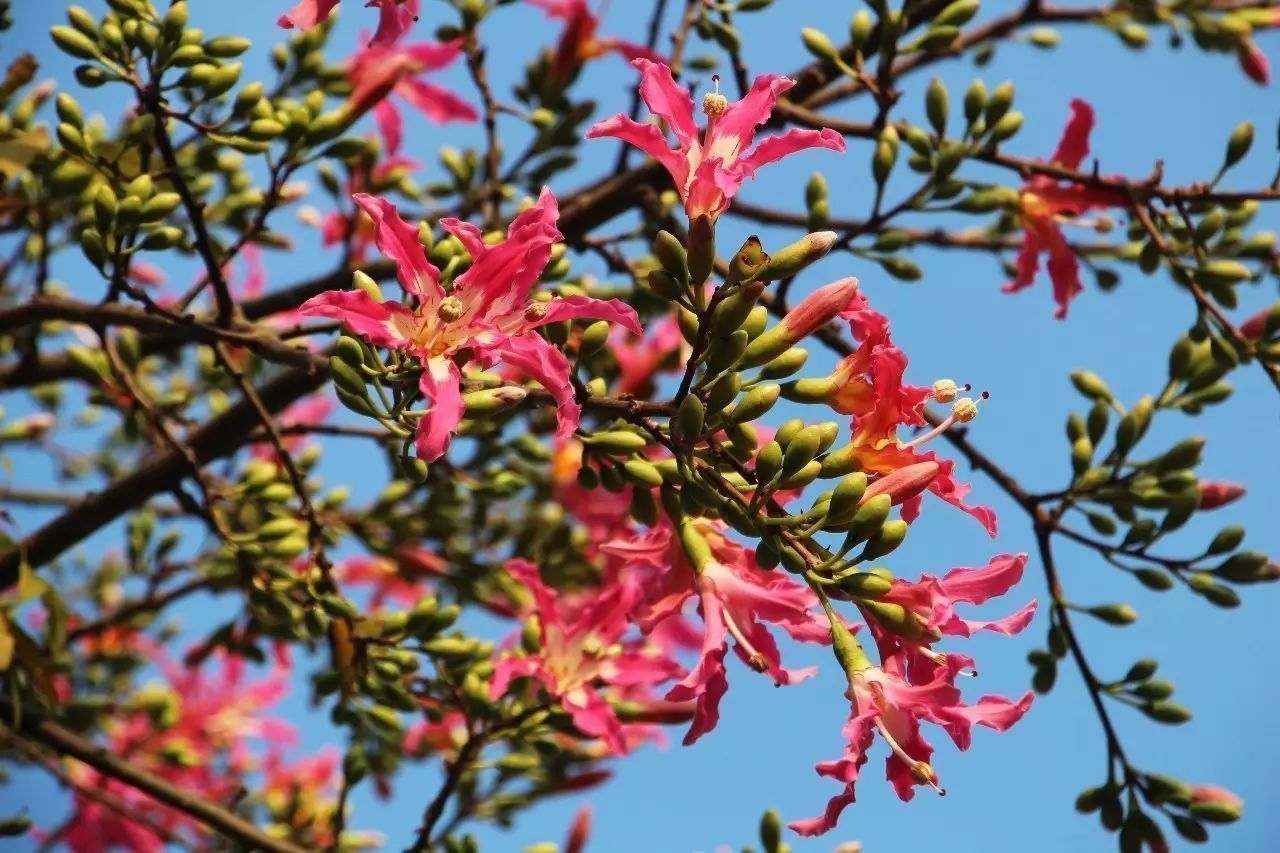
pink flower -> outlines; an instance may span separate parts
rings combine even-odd
[[[604,550],[625,562],[629,576],[645,571],[643,598],[637,602],[632,615],[646,634],[671,618],[679,617],[687,601],[696,596],[703,615],[703,633],[699,661],[692,671],[666,694],[669,701],[697,700],[694,720],[683,741],[687,746],[714,728],[719,719],[719,704],[728,687],[724,660],[731,636],[737,656],[752,669],[769,675],[779,685],[798,683],[816,672],[816,668],[793,670],[783,668],[777,643],[762,621],[774,624],[799,642],[830,643],[830,634],[825,620],[816,614],[817,599],[808,588],[784,576],[761,570],[755,563],[754,553],[727,538],[725,525],[705,519],[685,519],[694,529],[681,536],[667,523],[642,535],[605,544]],[[701,565],[693,565],[680,539],[691,536],[701,537],[709,549]]]
[[[398,349],[417,357],[423,368],[418,388],[431,402],[431,409],[419,422],[416,437],[417,454],[427,462],[441,457],[464,413],[459,359],[474,360],[486,368],[500,361],[518,368],[542,384],[557,402],[559,438],[568,438],[576,428],[581,414],[570,381],[570,364],[562,352],[534,331],[544,324],[580,318],[606,319],[641,333],[635,310],[617,300],[600,300],[582,296],[557,297],[545,302],[530,302],[530,290],[550,259],[552,245],[559,240],[557,202],[549,189],[544,189],[537,203],[513,219],[504,242],[487,246],[478,227],[451,218],[439,223],[459,240],[472,257],[472,264],[447,293],[440,284],[440,271],[428,261],[415,228],[401,219],[393,203],[361,193],[353,198],[374,221],[376,242],[381,252],[396,263],[401,286],[418,301],[415,309],[396,302],[378,302],[361,290],[323,292],[300,306],[301,314],[335,319],[376,346]]]
[[[461,56],[460,42],[400,44],[394,39],[388,42],[376,42],[360,49],[349,62],[348,75],[353,85],[347,108],[355,117],[372,110],[389,154],[395,155],[399,150],[402,139],[403,118],[390,97],[393,93],[419,111],[430,121],[437,123],[453,121],[474,122],[478,116],[474,108],[446,88],[420,79],[419,75],[446,67]]]
[[[673,371],[679,368],[678,356],[685,343],[675,319],[669,315],[656,322],[644,337],[636,337],[616,328],[610,335],[609,350],[619,365],[619,374],[615,384],[616,393],[620,395],[639,395],[651,387],[659,373]]]
[[[769,119],[778,97],[794,86],[794,80],[774,75],[758,76],[747,96],[731,104],[719,93],[707,95],[702,105],[709,122],[701,135],[694,119],[693,102],[687,91],[673,80],[670,67],[640,57],[631,62],[642,74],[639,92],[653,115],[664,120],[677,138],[677,148],[669,148],[664,132],[654,125],[637,123],[622,113],[598,123],[587,132],[587,138],[613,136],[633,145],[659,161],[671,175],[691,220],[703,215],[716,219],[727,207],[741,185],[761,167],[797,151],[816,146],[844,152],[844,138],[832,130],[792,130],[779,136],[769,136],[752,148],[756,129]]]
[[[843,783],[845,789],[829,801],[823,815],[790,823],[791,829],[804,836],[818,836],[835,827],[844,808],[855,801],[855,784],[877,731],[891,750],[886,766],[888,780],[903,801],[912,799],[916,785],[928,785],[940,791],[937,773],[930,762],[934,748],[921,736],[920,723],[926,720],[942,727],[961,751],[969,749],[973,725],[983,725],[1002,732],[1018,721],[1030,707],[1034,695],[1029,691],[1016,703],[997,696],[983,696],[975,705],[964,705],[947,669],[938,669],[927,683],[913,686],[903,678],[903,659],[894,656],[877,668],[863,657],[861,667],[850,673],[848,696],[852,704],[850,716],[842,732],[847,745],[841,758],[816,764],[817,773]]]
[[[552,73],[556,80],[562,83],[569,81],[586,62],[614,52],[630,60],[642,58],[655,62],[663,62],[662,57],[644,46],[614,37],[599,38],[596,33],[601,23],[599,17],[592,12],[586,0],[527,0],[532,4],[539,7],[551,18],[565,20],[565,25],[554,53]]]
[[[989,507],[968,505],[963,501],[970,488],[954,479],[954,461],[939,459],[934,452],[919,452],[917,448],[937,435],[951,423],[907,442],[899,441],[898,432],[900,426],[919,427],[927,425],[922,408],[932,395],[931,389],[910,385],[904,381],[908,356],[891,341],[887,317],[870,308],[864,296],[859,292],[841,316],[849,321],[852,334],[859,344],[858,349],[839,363],[831,377],[836,386],[829,404],[838,411],[854,416],[853,440],[854,453],[863,470],[886,477],[909,467],[931,462],[938,464],[937,472],[928,485],[928,491],[977,519],[993,538],[996,532],[996,516]],[[918,516],[921,499],[917,496],[903,501],[903,517],[909,522]],[[974,403],[966,398],[956,402],[958,412],[964,404],[971,407]]]
[[[293,427],[309,424],[318,424],[326,420],[333,410],[333,402],[331,398],[319,395],[313,395],[300,401],[289,407],[280,415],[279,422],[281,427]],[[254,458],[266,461],[274,461],[278,458],[275,448],[270,442],[260,442],[251,445],[251,453]],[[306,443],[308,437],[303,434],[289,434],[283,436],[282,443],[287,451],[293,453]]]
[[[954,608],[957,603],[980,604],[1005,593],[1020,581],[1027,561],[1027,554],[1012,555],[1004,554],[993,558],[983,568],[954,568],[941,578],[923,573],[917,582],[895,580],[891,589],[878,601],[900,605],[913,615],[922,631],[937,637],[945,635],[967,637],[979,631],[988,630],[1007,635],[1016,634],[1025,628],[1034,616],[1037,604],[1034,600],[1010,616],[995,620],[970,620],[959,617]]]
[[[1074,183],[1061,183],[1046,175],[1036,175],[1021,189],[1019,197],[1019,214],[1024,230],[1023,243],[1016,262],[1017,272],[1015,279],[1004,286],[1004,292],[1016,292],[1033,285],[1039,266],[1039,254],[1048,253],[1048,266],[1057,305],[1055,317],[1065,318],[1070,301],[1083,290],[1079,277],[1079,264],[1059,225],[1059,218],[1065,214],[1077,217],[1088,210],[1126,206],[1127,200],[1114,191],[1096,189]],[[1083,100],[1075,99],[1070,102],[1072,114],[1052,159],[1051,163],[1073,170],[1077,169],[1089,152],[1089,137],[1094,125],[1093,108]]]
[[[506,565],[509,572],[524,584],[533,595],[540,637],[539,651],[527,656],[506,655],[497,664],[489,689],[495,701],[505,693],[513,680],[527,677],[535,679],[552,696],[558,699],[581,733],[602,739],[612,752],[622,755],[629,750],[622,724],[610,704],[600,693],[599,686],[629,687],[659,684],[680,673],[677,663],[651,649],[619,644],[630,625],[627,614],[639,589],[633,583],[614,588],[604,588],[578,606],[564,606],[557,591],[543,584],[535,564],[515,559]]]
[[[392,43],[405,34],[417,17],[419,0],[367,0],[366,7],[379,7],[379,24],[370,45],[383,45]],[[295,6],[277,20],[278,26],[287,29],[299,28],[305,30],[316,26],[326,20],[338,4],[340,0],[299,0]]]

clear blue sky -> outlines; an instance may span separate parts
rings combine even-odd
[[[1192,305],[1164,279],[1127,275],[1117,293],[1101,294],[1089,284],[1065,323],[1053,319],[1047,280],[1017,297],[999,294],[1002,273],[987,255],[919,253],[927,278],[909,286],[850,256],[829,257],[805,280],[808,285],[857,274],[876,307],[893,317],[896,339],[912,358],[909,378],[922,385],[944,376],[972,382],[994,394],[971,431],[973,440],[1033,489],[1061,487],[1069,470],[1062,423],[1077,401],[1065,375],[1084,366],[1103,374],[1126,401],[1161,386],[1167,345],[1192,320]],[[544,804],[524,815],[515,831],[479,830],[486,850],[513,850],[538,840],[559,840],[582,801],[596,808],[591,851],[694,851],[755,842],[755,821],[771,805],[789,819],[816,814],[836,785],[813,774],[813,762],[838,755],[844,716],[841,676],[824,651],[787,649],[792,664],[820,663],[820,677],[784,690],[735,665],[719,728],[692,748],[646,749],[618,764],[616,779],[606,788]],[[1217,611],[1180,590],[1160,595],[1143,591],[1086,552],[1062,547],[1059,560],[1068,595],[1084,603],[1130,600],[1142,618],[1127,629],[1080,625],[1090,656],[1100,673],[1118,675],[1137,657],[1155,653],[1196,719],[1177,730],[1161,727],[1120,706],[1113,709],[1127,748],[1139,767],[1230,787],[1248,802],[1244,823],[1215,832],[1209,850],[1256,853],[1273,850],[1280,830],[1272,767],[1280,755],[1272,624],[1280,589],[1249,587],[1239,611]],[[1256,151],[1230,180],[1258,186],[1272,175],[1276,93],[1248,82],[1229,56],[1170,51],[1160,31],[1147,52],[1135,55],[1107,32],[1064,27],[1062,47],[1046,53],[1024,44],[1007,44],[980,74],[990,86],[1014,78],[1027,128],[1006,149],[1017,154],[1047,156],[1055,146],[1072,96],[1088,99],[1099,112],[1093,148],[1105,171],[1144,176],[1161,156],[1171,182],[1204,178],[1216,169],[1229,129],[1246,118],[1259,125]],[[1077,674],[1066,667],[1055,690],[1008,734],[979,731],[969,754],[958,754],[936,731],[936,763],[950,794],[901,804],[880,777],[884,752],[879,744],[839,830],[815,841],[791,840],[797,851],[827,851],[843,840],[861,840],[868,852],[945,848],[950,852],[1103,850],[1114,843],[1070,808],[1076,792],[1103,777],[1105,750]],[[1257,370],[1239,370],[1235,400],[1168,434],[1207,433],[1205,476],[1249,483],[1247,499],[1192,526],[1183,539],[1188,553],[1227,521],[1247,524],[1252,547],[1280,553],[1274,506],[1280,505],[1280,404]],[[974,498],[998,508],[1002,531],[994,543],[968,518],[934,501],[890,565],[900,576],[983,563],[993,552],[1030,550],[1032,538],[1022,515],[988,483],[976,478]],[[799,210],[807,173],[822,168],[830,181],[833,211],[860,217],[870,208],[869,149],[855,144],[843,159],[824,151],[800,156],[767,171],[741,193],[747,200]],[[807,60],[797,33],[802,24],[822,27],[839,41],[857,4],[779,4],[771,14],[739,17],[752,73],[786,72]],[[555,31],[533,8],[504,8],[483,26],[499,93]],[[407,842],[438,775],[434,768],[413,768],[398,779],[399,797],[382,804],[360,789],[353,826],[383,830],[393,848]],[[272,23],[289,0],[227,0],[196,4],[191,19],[209,33],[236,32],[256,39],[249,72],[266,70],[266,50],[279,35]],[[983,666],[972,693],[1019,694],[1028,687],[1027,650],[1043,644],[1044,614],[1016,639],[979,637],[967,647]],[[35,51],[45,76],[72,84],[69,62],[53,51],[44,32],[59,19],[61,3],[19,3],[0,55],[6,63],[18,49]],[[336,263],[287,213],[272,224],[298,238],[299,252],[267,256],[270,285],[282,285]],[[433,149],[479,140],[477,129],[432,128],[409,116],[406,153],[424,160],[423,181],[441,176]],[[604,116],[627,108],[633,76],[621,59],[594,64],[584,82]],[[331,444],[324,476],[368,493],[359,473],[368,451],[348,442]],[[15,800],[48,826],[63,812],[44,777],[27,777]],[[616,2],[604,30],[642,41],[645,3]],[[990,611],[999,616],[1045,591],[1035,561],[1021,585]],[[349,1],[335,47],[355,46],[356,28],[372,24],[372,15]],[[595,141],[582,148],[583,178],[613,162],[615,143]],[[976,69],[955,61],[936,66],[958,101]],[[101,292],[73,259],[54,269],[86,298]],[[14,475],[17,483],[42,484],[49,467],[38,459],[19,457]],[[728,246],[750,233],[744,220],[725,217],[721,242]],[[443,5],[428,2],[418,29],[425,37],[444,17]],[[330,732],[321,712],[303,731],[308,743],[325,742]],[[904,108],[919,116],[925,77],[913,78]],[[284,709],[292,719],[305,720],[306,688],[300,687]],[[207,601],[185,614],[194,630],[209,621]],[[1249,297],[1248,308],[1275,298],[1270,281]],[[30,530],[48,513],[20,512],[17,521]],[[782,245],[787,232],[761,231],[767,247]],[[441,76],[472,98],[462,72]],[[867,118],[865,99],[841,114]],[[1262,36],[1262,46],[1278,61],[1277,40]],[[87,95],[86,109],[116,110]],[[172,277],[181,285],[195,273],[185,266]],[[564,178],[554,188],[566,193],[580,181]]]

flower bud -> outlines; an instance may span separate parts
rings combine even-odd
[[[801,340],[832,320],[849,305],[857,291],[858,280],[852,276],[818,288],[787,314],[780,323],[750,343],[739,362],[739,368],[756,367],[772,360]]]
[[[696,286],[707,281],[714,269],[715,253],[715,229],[710,217],[704,214],[691,221],[689,230],[688,241],[687,263],[691,280]]]
[[[652,248],[654,254],[667,272],[671,274],[680,284],[687,284],[690,279],[690,274],[687,255],[685,248],[676,237],[666,230],[660,230],[654,240]]]
[[[783,459],[783,451],[779,443],[775,439],[763,446],[757,454],[755,462],[756,481],[762,485],[769,483],[781,470]]]
[[[1246,492],[1246,488],[1241,485],[1231,483],[1215,481],[1198,483],[1199,499],[1199,510],[1211,510],[1233,502],[1243,496]]]
[[[801,369],[807,360],[808,352],[801,348],[791,348],[763,366],[760,373],[762,379],[778,379],[793,374]]]
[[[821,231],[809,234],[770,256],[769,260],[755,276],[756,281],[775,281],[793,276],[828,253],[836,242],[838,235],[832,231]]]
[[[843,578],[838,582],[841,589],[853,596],[860,598],[878,598],[888,592],[892,587],[892,579],[882,574],[878,572],[858,572]]]
[[[738,423],[754,421],[769,411],[778,400],[781,390],[780,386],[776,384],[768,384],[755,387],[744,396],[735,407],[730,417],[733,422]]]
[[[941,468],[940,464],[934,461],[927,461],[906,466],[879,477],[868,487],[863,499],[863,503],[881,495],[887,495],[890,499],[891,505],[898,505],[924,491],[935,479]]]
[[[504,386],[496,388],[469,392],[462,395],[462,400],[466,409],[467,416],[472,417],[479,415],[490,415],[512,407],[523,401],[527,396],[528,390],[519,386]]]
[[[867,498],[865,495],[851,521],[848,536],[850,542],[855,542],[867,539],[876,534],[885,523],[892,508],[891,499],[886,495],[880,495]]]
[[[879,530],[869,539],[860,556],[864,560],[876,559],[892,552],[904,541],[909,529],[908,523],[901,520],[891,520],[884,523]]]

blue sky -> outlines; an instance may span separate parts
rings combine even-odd
[[[874,305],[893,319],[896,340],[912,357],[909,378],[922,385],[944,375],[991,390],[993,397],[971,429],[972,440],[1034,490],[1061,487],[1069,473],[1062,423],[1078,402],[1065,375],[1080,366],[1103,374],[1121,399],[1131,400],[1162,385],[1166,348],[1194,317],[1191,304],[1166,278],[1128,274],[1113,294],[1086,285],[1067,322],[1054,321],[1047,279],[1018,296],[1001,295],[1002,271],[984,254],[917,252],[927,276],[916,285],[892,281],[876,266],[846,255],[827,258],[801,282],[807,287],[850,274],[859,276]],[[732,668],[721,724],[693,748],[646,749],[620,763],[608,787],[538,806],[511,832],[481,828],[485,849],[511,850],[539,840],[559,840],[581,802],[596,809],[592,851],[695,851],[754,842],[757,818],[769,806],[791,819],[816,814],[837,786],[813,774],[813,762],[838,755],[844,716],[841,675],[823,650],[792,648],[788,664],[820,663],[820,677],[780,690],[741,667]],[[1084,551],[1061,545],[1058,556],[1068,596],[1085,604],[1129,600],[1142,616],[1136,625],[1119,630],[1081,620],[1080,632],[1099,673],[1119,675],[1135,658],[1155,654],[1196,718],[1178,730],[1159,726],[1120,706],[1113,711],[1127,749],[1139,767],[1233,788],[1248,802],[1245,822],[1216,832],[1206,849],[1250,853],[1273,850],[1279,827],[1271,766],[1280,757],[1271,627],[1280,589],[1249,587],[1240,610],[1218,611],[1181,591],[1148,593]],[[1230,56],[1171,51],[1159,32],[1144,53],[1129,51],[1109,32],[1063,27],[1063,45],[1047,53],[1025,44],[1004,45],[984,70],[955,60],[935,66],[952,91],[953,113],[970,79],[1015,80],[1026,128],[1005,150],[1030,157],[1051,154],[1074,96],[1091,101],[1099,116],[1092,147],[1104,171],[1145,176],[1159,157],[1172,183],[1205,178],[1217,167],[1230,128],[1248,118],[1259,126],[1255,151],[1227,182],[1261,186],[1274,172],[1275,94],[1246,80]],[[791,840],[796,851],[825,851],[841,840],[861,840],[868,852],[946,847],[952,853],[1037,849],[1048,853],[1109,848],[1097,824],[1070,809],[1075,793],[1103,778],[1105,750],[1076,672],[1065,668],[1056,690],[1006,735],[980,730],[966,755],[933,736],[947,798],[923,793],[903,805],[881,779],[883,748],[872,759],[839,829],[818,841]],[[1280,402],[1255,368],[1233,375],[1238,391],[1232,402],[1164,433],[1171,440],[1192,432],[1209,435],[1204,475],[1250,484],[1248,498],[1191,525],[1181,540],[1189,552],[1229,521],[1248,525],[1251,547],[1280,553],[1274,508],[1280,501]],[[1024,517],[991,484],[974,477],[974,498],[997,507],[1002,533],[994,543],[970,519],[934,501],[889,564],[900,576],[982,563],[994,553],[1032,549]],[[830,182],[833,213],[861,216],[870,208],[869,149],[857,143],[843,159],[827,151],[800,155],[763,173],[741,193],[747,201],[798,210],[809,171],[821,168]],[[778,4],[774,12],[739,18],[752,73],[785,72],[806,62],[797,29],[812,24],[840,39],[858,3],[801,4],[803,21]],[[499,93],[555,32],[536,10],[515,4],[482,25]],[[980,637],[965,645],[983,669],[970,694],[1019,695],[1029,683],[1025,652],[1043,644],[1044,612],[1019,638]],[[359,791],[353,826],[382,830],[393,848],[408,840],[437,777],[435,768],[413,768],[397,783],[402,795],[384,804]],[[267,50],[278,34],[272,23],[288,0],[226,0],[215,7],[195,3],[192,24],[255,38],[248,74],[265,72]],[[46,75],[73,86],[70,63],[52,50],[45,33],[62,4],[16,4],[17,28],[5,37],[0,62],[21,49],[34,51]],[[268,255],[269,282],[280,286],[337,262],[286,212],[275,223],[298,241],[297,253]],[[423,160],[422,181],[440,178],[435,147],[476,143],[479,129],[429,127],[414,115],[407,124],[407,153]],[[627,107],[634,74],[622,61],[611,57],[592,66],[584,82],[602,117]],[[359,477],[368,452],[351,442],[333,442],[323,472],[328,481],[352,483],[357,496],[374,488]],[[24,787],[5,794],[46,824],[62,811],[44,777],[24,777]],[[642,41],[646,4],[616,2],[606,20],[605,31]],[[582,171],[553,187],[563,193],[613,162],[615,143],[593,142],[582,148]],[[1045,595],[1035,560],[1022,584],[987,612],[1000,615]],[[304,686],[284,708],[311,744],[330,737],[322,712],[306,724]],[[334,47],[354,46],[357,28],[372,24],[372,15],[349,4]],[[77,258],[54,268],[82,296],[100,293]],[[41,459],[19,456],[12,476],[21,484],[41,483],[50,469]],[[743,219],[724,218],[720,245],[734,245],[753,230]],[[911,79],[903,110],[920,116],[926,75]],[[1273,281],[1246,295],[1241,317],[1276,297]],[[427,34],[448,11],[429,1],[418,31]],[[835,108],[843,116],[868,119],[871,106],[864,100]],[[199,602],[184,615],[194,629],[208,621],[209,602]],[[473,97],[464,73],[456,68],[438,78]],[[765,247],[782,245],[793,234],[764,228]],[[85,97],[86,110],[115,111],[120,103]],[[24,510],[16,518],[28,530],[48,515]],[[174,282],[186,283],[194,267],[171,269]],[[1277,39],[1259,39],[1274,59]]]

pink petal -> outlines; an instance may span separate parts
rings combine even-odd
[[[995,620],[961,620],[970,635],[979,631],[985,630],[1009,636],[1019,633],[1028,626],[1033,619],[1037,608],[1037,601],[1033,600],[1010,616]]]
[[[689,171],[688,159],[679,151],[671,149],[663,132],[655,125],[638,123],[625,115],[619,114],[594,124],[585,134],[586,138],[613,137],[634,146],[660,163],[671,175],[677,187],[682,189],[688,181]]]
[[[416,319],[413,313],[397,302],[378,302],[362,290],[330,291],[319,294],[303,303],[298,310],[300,315],[323,317],[341,322],[344,327],[375,345],[391,348],[405,348],[409,346],[416,327]]]
[[[572,436],[580,420],[580,407],[577,402],[570,379],[571,367],[563,352],[535,333],[510,337],[501,347],[503,361],[521,370],[538,382],[551,394],[557,405],[557,436],[562,439]]]
[[[664,120],[686,149],[698,141],[699,131],[694,119],[694,106],[692,98],[687,90],[675,82],[667,65],[644,58],[635,58],[631,64],[641,72],[640,94],[652,114]]]
[[[619,755],[625,754],[627,749],[620,722],[612,708],[593,687],[580,687],[560,697],[562,706],[568,711],[576,728],[585,734],[603,739],[613,753]]]
[[[579,295],[556,297],[546,304],[546,314],[533,325],[538,326],[560,321],[576,319],[604,319],[638,335],[644,334],[634,308],[616,299],[603,300]]]
[[[398,82],[394,91],[431,121],[438,123],[444,123],[452,121],[474,122],[479,118],[475,108],[446,88],[414,78],[406,78]]]
[[[678,184],[684,197],[686,212],[691,220],[703,215],[709,216],[714,221],[728,206],[730,201],[736,194],[741,185],[743,178],[742,172],[736,169],[726,169],[720,158],[712,158],[701,161],[687,187]]]
[[[806,837],[813,837],[824,834],[837,826],[840,815],[844,809],[855,802],[854,790],[851,784],[840,794],[830,799],[822,815],[812,818],[798,820],[788,823],[788,827],[800,835]]]
[[[1044,237],[1049,254],[1048,270],[1053,283],[1054,299],[1057,305],[1054,316],[1062,320],[1066,317],[1068,306],[1072,299],[1084,290],[1079,277],[1079,264],[1075,254],[1060,230],[1055,227],[1046,230]]]
[[[770,118],[778,97],[795,85],[795,80],[775,75],[763,75],[756,78],[749,92],[740,100],[730,103],[723,114],[709,125],[703,150],[716,150],[717,143],[731,147],[743,156],[751,146],[756,129]],[[726,145],[730,139],[734,142],[732,146]]]
[[[1038,255],[1042,248],[1042,244],[1032,227],[1027,227],[1024,232],[1023,241],[1016,262],[1016,275],[1013,281],[1006,284],[1002,287],[1003,292],[1015,292],[1025,289],[1033,284],[1039,268],[1039,260]]]
[[[501,658],[495,663],[490,685],[490,699],[496,701],[505,694],[511,682],[517,679],[538,675],[540,670],[539,662],[536,658],[507,656]]]
[[[434,71],[448,66],[461,57],[462,53],[462,45],[461,38],[446,42],[421,42],[406,46],[402,48],[403,54],[412,59],[419,71]]]
[[[379,23],[373,38],[370,42],[370,46],[382,46],[393,45],[408,31],[417,15],[417,0],[368,0],[366,6],[377,6],[379,10]]]
[[[301,0],[287,13],[279,18],[277,25],[288,30],[297,27],[301,29],[309,29],[326,20],[332,11],[338,4],[340,0]]]
[[[428,306],[435,306],[443,297],[443,290],[439,284],[439,270],[427,260],[425,250],[419,241],[417,228],[405,222],[400,216],[394,204],[384,199],[362,193],[355,193],[352,198],[371,218],[375,226],[375,242],[381,252],[396,264],[398,277],[406,291],[417,296]]]
[[[1073,99],[1070,103],[1071,115],[1051,161],[1070,169],[1077,169],[1089,152],[1089,138],[1095,123],[1094,111],[1090,104],[1080,99]]]
[[[461,394],[461,377],[457,366],[452,361],[436,358],[426,362],[419,383],[421,391],[431,400],[431,408],[419,422],[415,437],[415,444],[419,457],[426,462],[434,461],[444,454],[452,434],[456,429],[465,412]]]
[[[376,123],[388,154],[395,155],[399,150],[402,140],[403,120],[399,110],[389,99],[382,99],[372,109],[373,118]]]
[[[1003,554],[993,557],[986,566],[979,568],[962,567],[953,569],[941,578],[940,585],[945,595],[954,602],[981,604],[992,598],[1002,595],[1018,583],[1022,576],[1028,556],[1024,553],[1016,555]]]
[[[822,130],[804,129],[794,129],[783,134],[766,137],[752,150],[739,158],[737,165],[744,170],[745,176],[750,177],[762,166],[775,162],[795,152],[811,148],[824,148],[843,153],[847,147],[843,136],[828,128]]]
[[[936,719],[950,735],[958,748],[962,750],[968,749],[972,740],[971,729],[972,725],[982,725],[999,732],[1005,731],[1021,719],[1031,707],[1035,695],[1029,690],[1015,703],[1003,697],[989,695],[981,697],[979,701],[971,706],[959,705],[940,709]]]

